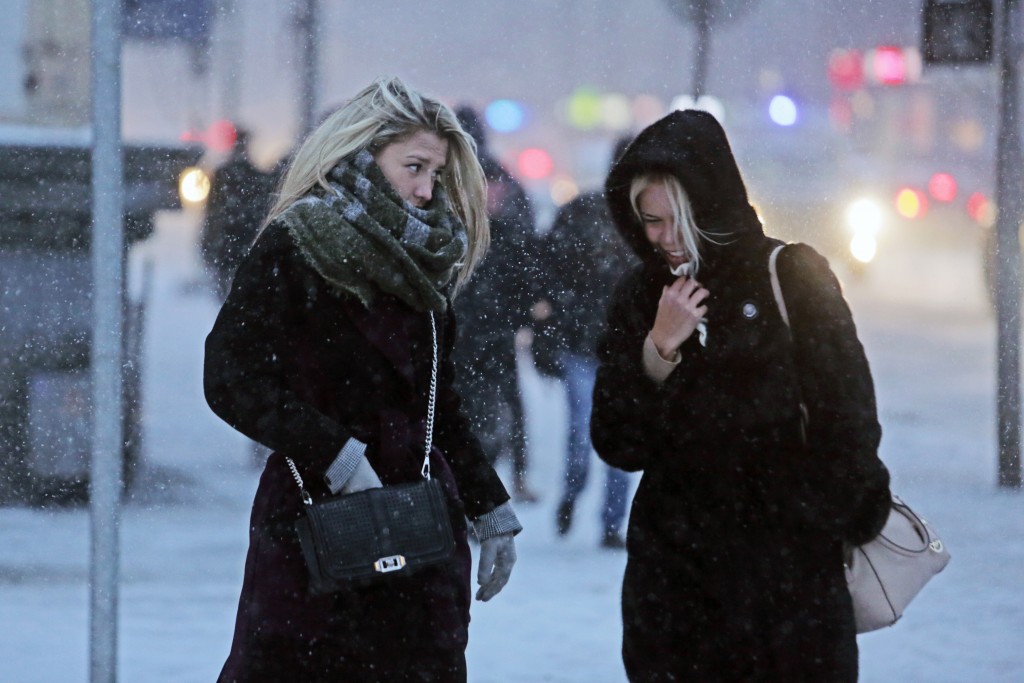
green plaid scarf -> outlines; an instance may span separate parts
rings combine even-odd
[[[353,294],[366,306],[370,306],[377,289],[396,296],[417,310],[443,312],[448,304],[445,292],[468,247],[465,228],[450,209],[447,196],[440,184],[436,187],[429,208],[421,209],[403,201],[392,187],[369,152],[365,150],[338,163],[326,176],[332,192],[317,189],[288,208],[280,217],[306,260],[337,292]]]

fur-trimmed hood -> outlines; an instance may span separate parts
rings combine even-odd
[[[629,199],[630,184],[637,175],[653,171],[669,173],[679,180],[689,196],[697,225],[712,236],[716,243],[705,242],[701,245],[702,263],[713,264],[722,251],[753,238],[763,238],[763,230],[757,215],[749,203],[745,186],[724,130],[712,115],[698,110],[674,111],[643,130],[611,169],[605,185],[605,195],[617,228],[626,241],[642,260],[649,265],[663,265],[663,259],[645,237],[643,226],[633,211]]]

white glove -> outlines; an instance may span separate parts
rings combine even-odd
[[[509,533],[487,538],[480,543],[480,556],[477,580],[480,587],[476,594],[476,599],[485,602],[489,600],[499,593],[509,580],[512,569],[516,561],[516,554],[513,534]]]
[[[378,488],[382,487],[382,483],[375,471],[364,455],[359,461],[355,469],[352,474],[339,491],[343,494],[348,494],[373,488]]]

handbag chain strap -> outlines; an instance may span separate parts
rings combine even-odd
[[[426,480],[431,480],[430,465],[430,455],[432,448],[433,431],[435,410],[438,362],[438,345],[435,319],[432,311],[430,315],[432,338],[432,363],[426,429],[424,461],[421,470],[421,474]]]
[[[436,401],[437,374],[438,368],[438,346],[436,324],[433,312],[431,312],[430,317],[432,337],[432,362],[427,417],[424,460],[421,469],[421,475],[427,480],[431,480],[430,465],[430,454],[432,450],[433,431]],[[303,480],[292,458],[286,456],[286,461],[299,487],[303,502],[308,505],[312,505],[312,498],[305,488]]]
[[[305,505],[312,505],[313,501],[311,496],[305,488],[303,479],[299,473],[292,458],[286,456],[286,461],[294,478],[299,486],[302,499]]]

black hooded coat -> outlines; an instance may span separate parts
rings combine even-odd
[[[643,473],[629,519],[627,567],[623,586],[624,662],[631,681],[856,681],[857,653],[852,607],[844,576],[842,543],[863,543],[880,531],[889,510],[888,472],[876,455],[881,433],[868,363],[837,280],[824,258],[806,245],[787,245],[777,260],[793,333],[781,319],[771,288],[768,259],[778,241],[766,237],[752,208],[723,129],[711,115],[697,111],[673,112],[641,133],[608,175],[605,193],[618,229],[643,262],[617,285],[609,311],[609,328],[599,343],[599,367],[591,425],[593,444],[601,458],[615,467]],[[709,291],[706,346],[693,334],[680,348],[681,362],[662,384],[650,379],[643,369],[643,344],[654,323],[662,288],[675,280],[630,207],[629,188],[634,176],[658,171],[678,178],[690,198],[696,224],[715,241],[703,241],[698,281]],[[799,406],[801,397],[810,411],[804,444]]]

